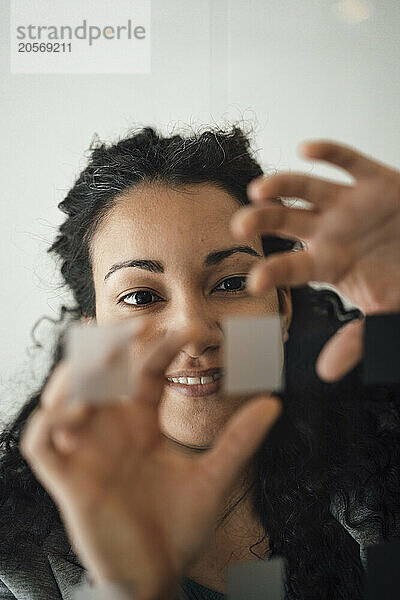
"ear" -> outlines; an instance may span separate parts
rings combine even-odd
[[[284,331],[283,334],[283,341],[286,342],[289,336],[288,331],[291,323],[293,311],[292,299],[290,289],[291,288],[281,287],[278,290],[279,307]]]

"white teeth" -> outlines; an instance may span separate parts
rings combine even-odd
[[[210,376],[194,377],[171,377],[167,379],[174,383],[178,383],[188,385],[192,385],[207,384],[217,380],[217,379],[221,378],[222,374],[220,373],[216,373]]]

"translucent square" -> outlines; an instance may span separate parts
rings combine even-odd
[[[231,317],[224,320],[223,328],[225,336],[224,349],[225,358],[224,363],[225,367],[224,388],[227,394],[253,393],[262,392],[281,391],[283,387],[282,365],[283,359],[282,330],[281,318],[277,315],[270,316]]]
[[[104,403],[118,400],[128,397],[132,394],[132,366],[128,351],[128,343],[133,341],[135,332],[139,324],[137,320],[133,321],[132,320],[104,325],[89,325],[75,324],[71,326],[68,332],[66,342],[66,354],[71,363],[73,375],[71,385],[70,401],[75,402]]]
[[[275,557],[267,561],[263,560],[229,566],[228,571],[228,600],[284,600],[285,596],[285,577],[286,565],[285,560],[281,557]]]

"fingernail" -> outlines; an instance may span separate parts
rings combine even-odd
[[[309,146],[310,142],[306,141],[304,141],[300,143],[298,147],[298,152],[302,155],[307,155],[308,153]]]
[[[261,198],[261,191],[260,184],[257,182],[252,182],[248,185],[247,190],[247,194],[251,199],[255,199],[256,200]]]
[[[263,274],[259,274],[255,273],[249,280],[248,285],[248,289],[251,294],[256,296],[264,294],[269,291],[271,287],[266,280],[262,281]]]
[[[249,292],[254,295],[257,295],[258,291],[258,287],[257,282],[258,284],[258,279],[257,270],[254,270],[256,271],[250,273],[247,279],[247,286],[246,286]]]
[[[260,290],[256,283],[250,283],[248,286],[248,290],[250,294],[255,296],[259,295],[262,291],[263,290]]]
[[[242,237],[246,234],[245,233],[243,225],[243,221],[242,217],[233,217],[232,221],[231,222],[231,231],[238,237]]]

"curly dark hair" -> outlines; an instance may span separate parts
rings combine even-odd
[[[362,386],[359,366],[335,385],[321,382],[315,374],[315,360],[325,341],[343,324],[361,315],[357,310],[346,310],[335,292],[306,286],[292,289],[293,316],[285,348],[286,388],[282,396],[285,409],[255,457],[256,477],[252,486],[255,506],[269,540],[272,554],[285,557],[287,564],[287,593],[290,598],[314,599],[319,598],[357,599],[362,597],[363,573],[358,544],[348,532],[374,532],[379,539],[390,541],[398,538],[399,451],[399,391],[391,386]],[[250,147],[250,133],[235,124],[229,129],[210,128],[187,135],[164,136],[152,127],[141,128],[109,146],[96,140],[91,143],[88,163],[59,207],[67,215],[49,251],[60,257],[62,278],[73,294],[76,304],[70,307],[63,306],[60,319],[63,329],[55,344],[52,365],[42,385],[0,434],[2,458],[0,465],[0,555],[5,559],[10,547],[24,560],[29,560],[28,547],[31,542],[40,545],[54,526],[62,525],[58,509],[19,452],[19,441],[28,417],[39,404],[42,389],[63,355],[63,339],[69,324],[83,315],[95,317],[95,295],[89,251],[90,240],[102,218],[123,192],[142,182],[160,182],[172,187],[205,182],[212,183],[229,193],[243,205],[248,203],[246,189],[249,181],[264,173]],[[296,242],[277,237],[262,237],[264,255],[296,249]]]

